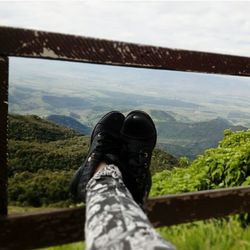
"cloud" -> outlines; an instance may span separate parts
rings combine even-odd
[[[243,55],[250,56],[250,2],[182,2],[118,1],[91,1],[83,2],[79,1],[67,2],[14,2],[0,2],[0,24],[4,25],[29,28],[103,38],[156,45],[167,47],[206,51]]]

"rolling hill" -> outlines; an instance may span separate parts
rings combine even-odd
[[[205,149],[217,146],[220,140],[222,140],[225,129],[230,129],[233,131],[245,130],[248,128],[241,126],[235,126],[231,123],[225,119],[219,117],[215,119],[201,122],[188,122],[178,121],[174,116],[174,115],[167,112],[156,110],[149,110],[149,112],[155,122],[158,134],[158,143],[159,147],[169,152],[177,157],[184,156],[194,159],[198,155],[202,153]]]
[[[75,171],[81,164],[88,153],[89,137],[81,135],[72,129],[66,128],[49,121],[33,115],[24,116],[20,115],[15,115],[9,114],[9,121],[8,161],[9,167],[9,198],[10,204],[35,206],[50,205],[67,206],[72,203],[70,197],[68,188],[71,177]],[[163,170],[169,170],[178,165],[178,160],[174,157],[165,152],[160,149],[155,149],[152,158],[151,169],[153,173]]]
[[[67,139],[79,135],[75,130],[63,127],[56,124],[43,119],[38,116],[34,115],[24,115],[26,116],[15,114],[9,114],[8,129],[8,138],[10,139],[28,141],[48,142],[63,139]]]
[[[74,129],[74,130],[83,135],[87,135],[90,134],[91,130],[91,128],[83,124],[76,119],[72,117],[63,115],[49,115],[46,119],[57,124],[64,126],[68,128]]]
[[[235,126],[227,120],[219,117],[215,119],[201,122],[192,122],[183,116],[178,115],[173,112],[168,112],[160,110],[152,110],[150,109],[146,111],[150,114],[156,125],[158,136],[158,146],[165,151],[169,152],[176,157],[185,156],[193,160],[198,155],[202,153],[205,149],[217,146],[219,141],[223,138],[223,131],[229,128],[233,131],[243,130],[247,129],[242,126]],[[47,117],[47,121],[33,115],[25,116],[11,115],[12,119],[10,121],[10,138],[14,137],[20,140],[31,140],[37,138],[41,141],[49,141],[59,139],[65,139],[82,134],[89,135],[92,128],[85,125],[76,118],[64,115],[51,115]],[[14,126],[19,116],[19,120],[20,126]],[[31,121],[28,129],[27,127],[27,121]],[[37,131],[37,124],[40,124]],[[25,135],[25,138],[19,137]],[[49,119],[52,123],[48,123]],[[95,115],[100,118],[100,115]],[[70,128],[67,131],[66,127]],[[59,124],[64,126],[58,126]]]

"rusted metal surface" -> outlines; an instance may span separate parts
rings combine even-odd
[[[5,215],[7,215],[7,125],[8,103],[8,57],[0,57],[0,216]]]
[[[14,250],[31,249],[44,247],[79,241],[84,239],[84,227],[85,213],[84,209],[76,208],[78,209],[67,209],[36,214],[29,214],[17,216],[10,216],[5,219],[0,219],[0,250]]]
[[[240,187],[238,188],[233,188],[182,194],[153,198],[148,201],[148,215],[150,220],[155,227],[167,226],[199,220],[225,216],[250,211],[250,187]],[[10,216],[4,219],[0,219],[0,249],[29,249],[79,241],[84,239],[84,227],[85,213],[84,209],[76,208],[78,209],[69,209],[43,213],[37,214],[28,214],[21,216]]]
[[[46,58],[50,59],[74,61],[103,64],[136,67],[185,71],[223,74],[245,76],[250,76],[250,58],[246,57],[234,56],[210,53],[172,49],[114,41],[104,40],[78,36],[68,35],[46,32],[5,27],[0,27],[0,55],[11,56],[16,56],[36,58]]]
[[[166,226],[194,221],[197,220],[201,220],[226,216],[231,214],[235,214],[245,212],[250,212],[250,187],[249,187],[226,188],[227,189],[204,191],[163,197],[151,199],[148,205],[149,217],[151,221],[155,227]]]

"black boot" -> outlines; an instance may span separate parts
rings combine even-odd
[[[85,201],[86,191],[86,185],[93,175],[98,165],[102,162],[109,164],[119,165],[119,156],[121,147],[120,130],[123,124],[125,118],[124,115],[117,111],[113,111],[103,116],[100,120],[96,125],[91,135],[90,148],[87,156],[84,162],[77,171],[72,179],[70,186],[70,190],[74,198],[79,201]]]
[[[156,144],[157,132],[154,124],[152,120],[149,115],[144,112],[140,111],[133,111],[128,114],[125,120],[121,129],[121,134],[123,141],[123,147],[121,155],[121,160],[123,164],[121,168],[120,168],[123,175],[123,179],[125,184],[131,193],[135,201],[143,208],[144,203],[149,194],[152,182],[151,179],[150,167],[152,152]]]

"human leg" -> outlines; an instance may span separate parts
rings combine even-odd
[[[87,249],[90,250],[96,250],[101,249],[106,250],[111,249],[116,250],[148,250],[146,249],[155,250],[165,249],[169,250],[174,248],[170,243],[166,241],[155,231],[144,212],[136,202],[122,180],[122,176],[119,168],[114,165],[106,165],[94,175],[87,185],[86,210],[86,222],[85,226]]]
[[[156,132],[152,119],[146,114],[139,111],[133,111],[126,118],[118,112],[112,112],[103,117],[96,126],[92,134],[90,150],[87,158],[74,177],[71,187],[72,193],[83,201],[87,194],[86,205],[86,240],[88,249],[125,249],[174,249],[171,245],[160,237],[155,231],[142,210],[146,198],[147,198],[151,185],[151,177],[149,168],[152,152],[156,142]],[[99,166],[101,162],[106,163],[103,168],[103,163]]]

